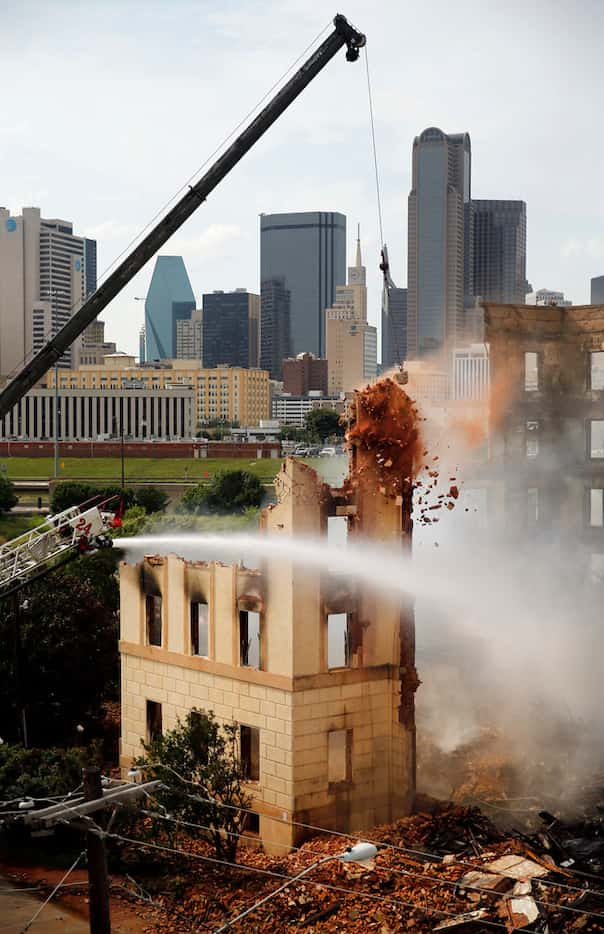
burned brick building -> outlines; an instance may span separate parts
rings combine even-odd
[[[568,307],[486,304],[485,308],[485,339],[489,347],[491,377],[490,445],[490,513],[504,518],[507,529],[554,542],[559,536],[584,551],[587,571],[592,580],[604,579],[604,319],[604,305]]]
[[[360,585],[356,580],[307,567],[277,549],[265,557],[259,569],[154,554],[120,569],[121,607],[122,720],[121,765],[126,770],[141,750],[139,742],[175,725],[192,708],[212,710],[219,720],[239,724],[241,759],[257,819],[257,829],[267,850],[281,851],[301,838],[292,820],[346,832],[390,821],[411,811],[415,790],[415,742],[414,697],[416,686],[413,610],[399,596]],[[342,488],[331,488],[307,465],[293,458],[286,461],[275,481],[278,502],[262,512],[260,533],[279,539],[373,540],[401,556],[410,546],[412,477],[419,442],[413,405],[397,381],[387,378],[355,394],[354,413],[348,434],[351,451],[349,476]]]

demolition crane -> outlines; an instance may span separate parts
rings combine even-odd
[[[342,14],[337,14],[333,21],[334,29],[319,47],[223,153],[167,214],[132,251],[59,331],[17,374],[0,394],[0,419],[5,417],[16,403],[38,382],[88,326],[207,198],[214,189],[338,52],[345,45],[347,60],[352,62],[358,59],[360,49],[366,44],[366,38],[351,25]]]

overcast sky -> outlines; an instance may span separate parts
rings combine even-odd
[[[194,172],[338,11],[319,0],[162,0],[2,0],[0,7],[3,71],[0,119],[0,202],[17,214],[24,205],[40,205],[43,215],[72,220],[75,231],[98,240],[99,272],[105,269]],[[448,132],[469,131],[472,142],[472,194],[478,198],[515,198],[528,202],[528,277],[533,286],[563,290],[575,303],[589,302],[589,277],[604,273],[603,89],[604,0],[432,0],[428,2],[346,0],[340,9],[367,37],[372,79],[385,234],[395,282],[406,285],[407,200],[413,137],[432,124]],[[196,297],[214,289],[259,288],[258,213],[336,209],[348,217],[349,262],[358,221],[368,270],[370,320],[377,323],[380,298],[378,225],[364,60],[349,65],[342,51],[161,251],[184,256]],[[153,259],[103,314],[109,336],[124,350],[138,352],[138,333],[144,306],[133,297],[146,295]]]

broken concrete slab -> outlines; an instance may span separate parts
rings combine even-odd
[[[505,875],[519,881],[529,880],[533,878],[543,877],[548,875],[549,870],[535,862],[519,855],[515,854],[507,854],[485,865],[485,870],[497,874]]]

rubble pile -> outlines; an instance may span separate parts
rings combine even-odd
[[[228,869],[191,861],[187,863],[186,890],[178,895],[178,921],[169,900],[159,897],[167,909],[156,930],[167,932],[188,930],[183,919],[190,919],[192,930],[213,930],[281,886],[285,878],[294,876],[328,856],[341,854],[347,846],[366,838],[379,848],[375,859],[363,864],[327,861],[253,912],[232,930],[274,932],[297,930],[308,932],[378,932],[384,934],[410,930],[413,934],[515,931],[555,934],[604,931],[604,882],[601,819],[565,824],[546,814],[543,829],[531,836],[518,833],[504,836],[478,809],[437,805],[432,813],[424,812],[351,838],[334,835],[313,838],[284,858],[272,858],[244,846],[239,850],[240,869]],[[184,866],[178,870],[182,883]]]

